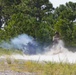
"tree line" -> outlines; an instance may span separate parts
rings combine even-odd
[[[52,42],[52,38],[56,30],[57,31],[60,33],[61,38],[65,41],[67,45],[72,45],[76,46],[76,3],[70,2],[66,3],[65,5],[61,5],[58,7],[54,8],[52,3],[47,0],[0,0],[0,40],[4,40],[12,38],[20,34],[23,34],[24,33],[29,35],[33,37],[38,41],[42,43],[48,43]],[[3,30],[1,29],[2,23],[2,16],[4,19],[5,25]]]

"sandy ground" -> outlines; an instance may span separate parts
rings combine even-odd
[[[57,51],[53,52],[48,51],[47,53],[35,55],[27,55],[23,54],[23,55],[18,54],[7,56],[1,56],[0,58],[4,59],[2,58],[8,58],[8,57],[12,59],[18,59],[25,60],[29,61],[27,60],[36,61],[40,61],[38,62],[46,61],[57,62],[61,62],[65,63],[63,62],[68,63],[76,63],[76,57],[75,59],[76,55],[76,52],[65,51],[63,52],[55,52]]]
[[[76,63],[76,59],[75,56],[76,58],[76,53],[67,53],[69,54],[64,53],[60,53],[56,54],[56,53],[53,55],[29,55],[31,56],[27,55],[12,55],[11,58],[18,59],[28,60],[37,61],[41,61],[39,62],[46,61],[57,62],[61,62],[72,63]]]

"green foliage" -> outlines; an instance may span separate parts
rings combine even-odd
[[[43,0],[32,0],[34,1],[26,0],[28,1],[22,0],[20,4],[19,5],[15,5],[15,4],[16,3],[12,4],[11,11],[10,8],[10,7],[7,9],[10,10],[10,11],[5,12],[7,11],[3,11],[6,13],[10,13],[9,14],[10,19],[8,20],[7,21],[7,26],[5,28],[5,32],[8,32],[4,34],[8,36],[5,38],[9,39],[23,33],[25,33],[32,36],[38,40],[42,41],[43,42],[47,42],[52,39],[53,38],[51,38],[53,34],[52,35],[52,30],[50,26],[52,26],[47,24],[51,21],[49,21],[46,19],[45,19],[46,17],[49,18],[49,15],[45,13],[47,12],[51,11],[50,12],[49,14],[53,14],[51,12],[53,9],[53,7],[51,3],[50,4],[48,0],[47,1]],[[44,3],[46,7],[41,6],[44,5]],[[8,3],[6,6],[9,6],[9,5]],[[10,2],[8,0],[6,1]],[[12,9],[13,8],[15,9]]]
[[[59,20],[55,25],[56,26],[54,26],[56,31],[60,32],[61,35],[64,40],[69,42],[72,41],[72,27],[70,23],[68,22],[70,21],[60,19]],[[65,33],[66,33],[66,34],[65,35]]]
[[[55,9],[55,14],[54,12],[55,17],[54,26],[55,31],[59,31],[61,35],[61,36],[63,39],[63,41],[64,39],[67,44],[69,43],[69,46],[71,43],[71,45],[75,44],[74,40],[75,41],[74,35],[75,37],[74,31],[75,33],[75,27],[74,29],[75,25],[75,21],[76,15],[75,17],[76,13],[75,8],[76,7],[75,3],[69,2],[67,3],[65,4],[67,5],[61,5]]]
[[[12,74],[17,74],[17,73],[22,75],[23,74],[27,74],[28,73],[38,75],[75,75],[76,73],[76,64],[62,63],[47,62],[45,63],[46,62],[42,62],[38,63],[40,62],[27,61],[14,59],[10,60],[12,59],[9,57],[7,57],[6,60],[7,65],[6,63],[5,65],[5,60],[1,60],[0,65],[1,69],[0,67],[1,74],[3,72],[7,73],[5,72],[8,70],[7,74],[11,72],[12,70]]]
[[[72,38],[73,36],[73,42],[76,43],[76,22],[75,25],[73,29]]]
[[[42,39],[43,42],[50,42],[52,40],[52,34],[53,36],[52,30],[49,25],[45,23],[41,23],[39,29],[38,31],[37,29],[37,34],[36,35],[40,40],[41,41]],[[49,41],[49,40],[50,40],[50,41]]]
[[[7,27],[6,25],[3,32],[3,30],[0,30],[0,36],[1,34],[0,40],[2,39],[4,40],[9,39],[16,36],[21,34],[24,33],[29,35],[33,37],[39,41],[43,42],[47,42],[47,43],[51,41],[55,31],[59,31],[60,34],[63,39],[64,40],[68,43],[72,44],[74,43],[75,45],[75,39],[76,35],[75,34],[76,28],[75,24],[76,24],[75,20],[76,18],[76,3],[70,2],[66,3],[65,5],[61,5],[55,9],[54,9],[52,4],[48,1],[50,0],[0,0],[0,16],[3,16],[5,19]]]

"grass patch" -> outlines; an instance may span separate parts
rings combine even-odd
[[[6,63],[8,64],[3,63],[1,63],[5,61],[0,62],[0,67],[2,67],[0,70],[11,70],[17,72],[26,72],[37,73],[37,75],[76,75],[76,64],[60,63],[46,62],[41,62],[29,61],[19,60],[15,60],[12,62],[10,58],[9,60],[6,61],[10,61]],[[10,62],[10,63],[9,64],[9,62]],[[7,68],[6,69],[6,67],[7,67]]]
[[[0,57],[2,55],[6,55],[17,54],[22,54],[22,51],[20,50],[10,49],[6,49],[0,48]]]

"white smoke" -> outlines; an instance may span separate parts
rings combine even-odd
[[[10,42],[8,43],[4,41],[0,44],[0,47],[8,49],[18,49],[23,51],[24,53],[29,54],[36,54],[37,52],[40,48],[38,45],[38,44],[33,37],[29,36],[25,34],[22,34],[10,40]]]
[[[40,45],[33,37],[29,36],[26,34],[22,34],[18,36],[13,38],[14,39],[11,39],[9,43],[4,41],[0,44],[0,47],[8,49],[16,49],[21,50],[26,54],[38,54],[36,53],[43,54],[41,53],[49,55],[54,54],[60,53],[63,52],[68,52],[68,49],[65,48],[64,45],[63,41],[61,40],[60,39],[58,44],[54,44],[52,47],[52,45],[47,47],[45,46]]]
[[[30,43],[34,44],[34,38],[31,37],[25,34],[21,34],[23,35],[19,35],[19,36],[12,39],[11,38],[11,43],[15,48],[19,49],[23,49],[24,45],[26,47],[28,43]]]
[[[44,53],[46,54],[56,54],[64,52],[67,52],[68,50],[68,49],[64,47],[64,42],[61,40],[59,40],[58,44],[54,44],[54,45],[50,47],[50,46],[46,48],[45,47],[45,51],[49,51]]]

